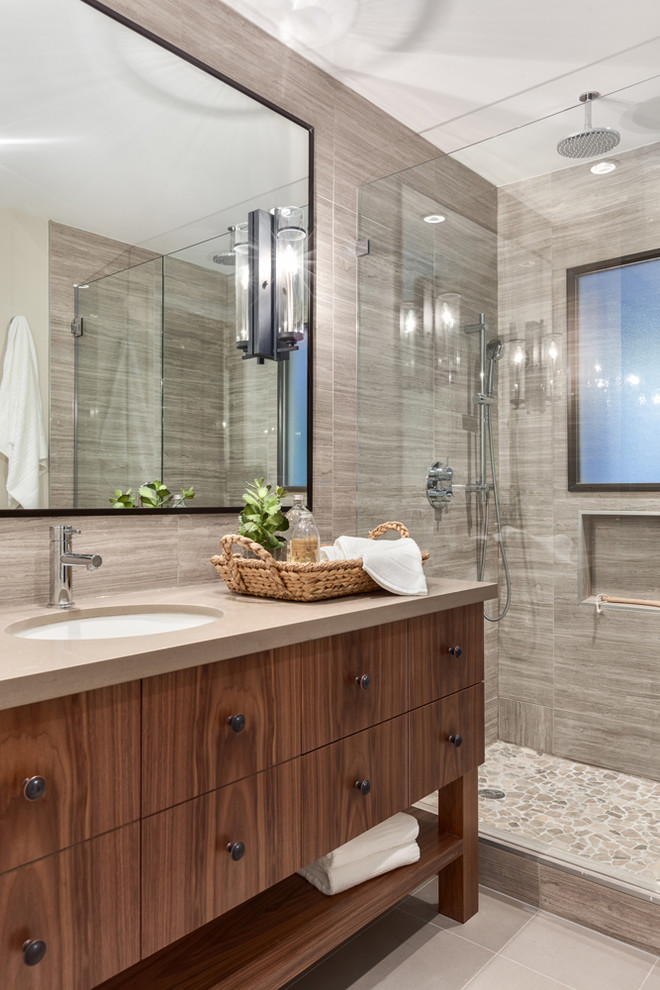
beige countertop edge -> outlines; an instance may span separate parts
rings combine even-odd
[[[15,622],[61,615],[56,610],[35,606],[20,606],[0,612],[0,710],[244,655],[435,612],[497,598],[497,584],[429,578],[429,596],[395,596],[384,591],[307,603],[286,602],[231,594],[220,582],[79,600],[76,607],[66,612],[68,619],[117,606],[192,605],[221,609],[224,616],[206,626],[149,636],[70,642],[21,639],[6,631]]]

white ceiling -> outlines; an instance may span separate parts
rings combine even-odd
[[[229,6],[436,145],[499,185],[574,165],[555,151],[559,139],[584,127],[584,111],[578,96],[585,91],[599,91],[603,97],[593,105],[593,125],[619,129],[623,139],[612,156],[660,140],[660,2],[656,0],[393,0],[223,0]]]

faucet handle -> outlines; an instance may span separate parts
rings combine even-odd
[[[59,525],[54,525],[50,526],[51,539],[56,539],[62,536],[69,536],[75,534],[80,534],[81,530],[77,529],[70,525],[64,524]]]

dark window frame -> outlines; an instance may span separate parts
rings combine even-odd
[[[578,280],[581,275],[620,268],[646,261],[655,260],[660,261],[660,248],[574,267],[566,270],[568,381],[568,491],[575,492],[643,492],[660,491],[660,480],[656,483],[585,483],[578,480],[580,475],[579,424],[580,424],[579,397],[579,325],[578,302]]]

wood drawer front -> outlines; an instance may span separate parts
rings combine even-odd
[[[303,649],[303,678],[304,692],[303,725],[303,751],[308,751],[408,711],[407,674],[407,630],[405,622],[398,622],[309,642]]]
[[[140,684],[135,682],[14,708],[0,713],[0,873],[29,862],[139,818]],[[24,780],[39,776],[46,781],[45,793],[36,800],[27,800],[23,791]]]
[[[411,709],[458,691],[484,679],[483,620],[483,602],[409,620],[410,654],[410,697]],[[460,647],[460,657],[450,651]]]
[[[146,956],[202,925],[299,869],[300,831],[299,823],[300,761],[295,760],[144,819],[142,837],[142,953]],[[241,859],[234,860],[227,846],[239,842],[246,848]]]
[[[412,712],[410,716],[410,802],[413,803],[435,790],[451,782],[482,763],[484,759],[484,695],[483,684],[478,684]],[[457,746],[449,737],[461,737],[462,742]]]
[[[298,646],[224,661],[147,679],[143,683],[143,814],[148,815],[290,759],[300,752],[300,651]],[[245,726],[236,732],[227,720],[243,715]]]
[[[302,861],[306,865],[408,806],[408,716],[404,715],[308,754],[302,758]],[[363,780],[370,781],[370,792],[365,795],[354,785]]]
[[[138,961],[140,957],[139,934],[139,839],[140,825],[136,822],[0,876],[0,967],[2,990],[88,990]],[[23,944],[33,938],[46,942],[46,954],[38,964],[29,967],[24,961]]]

